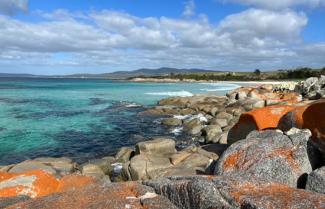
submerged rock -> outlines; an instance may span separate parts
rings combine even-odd
[[[167,118],[162,120],[162,124],[168,126],[177,126],[182,125],[182,120],[175,118]]]

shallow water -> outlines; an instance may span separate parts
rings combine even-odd
[[[82,162],[88,159],[113,154],[120,146],[131,146],[147,137],[170,134],[164,127],[152,122],[155,118],[136,115],[147,107],[155,104],[158,100],[171,96],[188,96],[198,93],[206,93],[223,95],[229,90],[237,87],[237,85],[225,84],[171,83],[135,83],[118,81],[78,79],[37,79],[15,78],[0,78],[0,164],[15,163],[27,159],[43,156],[68,156],[74,158],[77,162]]]

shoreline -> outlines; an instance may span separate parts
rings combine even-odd
[[[224,81],[204,80],[196,80],[186,79],[182,80],[176,79],[164,79],[146,78],[136,78],[129,80],[124,80],[126,81],[140,83],[148,83],[152,82],[153,83],[186,83],[224,83],[229,84],[227,83],[240,84],[257,84],[255,85],[272,84],[277,85],[287,83],[297,83],[297,81],[291,80],[287,80],[281,81],[277,80],[273,80],[253,81]]]
[[[17,201],[8,205],[31,204],[44,199],[52,204],[58,200],[52,197],[66,199],[70,196],[81,193],[85,196],[104,193],[115,194],[115,188],[119,188],[122,206],[130,199],[139,200],[141,204],[145,204],[145,199],[150,198],[150,202],[159,201],[154,205],[159,205],[163,208],[181,208],[191,199],[198,200],[190,208],[206,208],[211,205],[223,208],[239,208],[243,203],[261,207],[277,204],[278,208],[294,208],[301,205],[302,197],[304,202],[309,201],[305,208],[312,208],[325,205],[324,182],[320,181],[316,184],[312,181],[318,181],[318,174],[324,179],[325,161],[324,133],[322,127],[325,123],[325,111],[325,88],[321,97],[315,97],[315,92],[308,87],[309,81],[297,87],[302,91],[296,92],[287,89],[275,90],[276,84],[242,87],[228,92],[226,96],[204,94],[185,97],[170,97],[160,100],[156,106],[146,110],[142,114],[154,115],[160,118],[161,124],[172,129],[179,128],[192,138],[189,144],[184,144],[184,148],[177,150],[175,140],[165,135],[138,142],[133,147],[121,147],[115,155],[90,160],[82,164],[78,164],[69,158],[63,157],[58,158],[42,157],[7,166],[0,166],[0,183],[6,192],[10,189],[11,197],[19,197]],[[55,182],[51,185],[43,184],[34,186],[34,179]],[[138,188],[147,192],[139,195],[133,193]],[[104,196],[105,200],[115,200],[116,197]],[[27,195],[29,199],[19,199],[20,194]],[[302,96],[305,87],[311,92]],[[158,198],[165,198],[163,202],[169,206],[163,205]],[[20,178],[25,178],[21,183],[16,181]],[[323,86],[323,81],[319,79],[319,84]],[[241,200],[238,195],[248,199]],[[301,177],[307,180],[301,183]],[[22,186],[24,193],[19,193]],[[97,201],[96,197],[91,202]],[[74,204],[80,204],[77,200]],[[224,199],[226,194],[228,199]]]

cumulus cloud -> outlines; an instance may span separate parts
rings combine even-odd
[[[266,8],[273,9],[278,9],[289,8],[299,6],[303,6],[307,7],[312,8],[322,7],[325,6],[325,0],[221,0],[224,2],[229,2],[238,3],[251,6]]]
[[[190,0],[185,3],[185,7],[182,15],[185,17],[190,17],[195,15],[195,8],[196,6],[194,0]]]
[[[27,11],[28,9],[28,0],[1,0],[0,3],[0,13],[7,15],[12,15],[19,11]]]
[[[163,17],[158,18],[152,17],[143,18],[120,12],[105,10],[86,13],[76,12],[72,13],[64,10],[55,11],[51,13],[36,13],[43,20],[36,23],[18,20],[7,16],[0,16],[0,70],[4,70],[11,66],[62,66],[83,69],[87,67],[91,69],[100,68],[111,70],[129,70],[144,67],[150,67],[154,68],[163,66],[176,67],[199,67],[218,70],[240,70],[255,69],[256,67],[268,69],[282,67],[300,66],[302,62],[316,66],[324,64],[325,50],[325,44],[321,43],[312,45],[305,45],[300,38],[301,31],[309,20],[303,13],[299,13],[289,10],[278,12],[259,9],[250,9],[227,17],[218,24],[212,24],[205,16],[188,19],[178,19]]]

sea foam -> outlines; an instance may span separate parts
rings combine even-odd
[[[186,91],[182,90],[184,91],[178,91],[162,92],[150,92],[144,93],[148,95],[163,96],[178,96],[183,97],[192,96],[194,95],[190,92]]]

